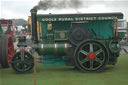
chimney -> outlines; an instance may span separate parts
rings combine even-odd
[[[31,13],[32,25],[32,40],[34,43],[38,43],[37,28],[37,10],[35,9],[31,9]]]

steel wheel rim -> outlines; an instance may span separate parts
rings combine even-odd
[[[91,42],[87,43],[79,48],[79,50],[77,54],[77,60],[80,66],[84,69],[89,70],[87,71],[92,70],[96,70],[102,66],[104,64],[105,60],[105,53],[102,46],[96,43],[93,42],[89,43]],[[89,54],[94,54],[95,55],[95,59],[91,59],[93,60],[89,59]],[[80,55],[84,55],[84,57],[81,61]],[[89,50],[87,47],[86,49],[88,49],[88,50],[85,51],[85,49],[86,46],[89,47]],[[94,47],[98,47],[99,49],[96,50]]]
[[[26,52],[24,54],[24,59],[26,60],[22,61],[21,60],[21,56],[20,58],[21,55],[20,54],[22,53],[18,52],[15,56],[14,58],[13,56],[12,65],[12,66],[14,69],[15,70],[22,73],[23,72],[29,71],[33,66],[33,57],[31,57],[31,55]]]
[[[8,65],[11,66],[11,62],[10,64],[12,58],[14,54],[14,48],[13,41],[11,37],[8,38],[7,47],[7,52],[6,50],[7,53]]]

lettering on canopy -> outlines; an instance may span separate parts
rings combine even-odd
[[[119,18],[116,16],[111,16],[109,17],[71,17],[57,18],[42,18],[42,21],[88,21],[93,20],[91,21],[96,20],[114,20]]]

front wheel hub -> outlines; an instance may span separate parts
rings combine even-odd
[[[88,53],[88,59],[91,60],[95,60],[96,57],[95,57],[94,53],[90,53],[89,55]]]

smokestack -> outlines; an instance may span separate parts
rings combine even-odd
[[[37,28],[37,10],[35,9],[31,9],[30,13],[31,12],[32,25],[32,40],[34,43],[38,43]]]

